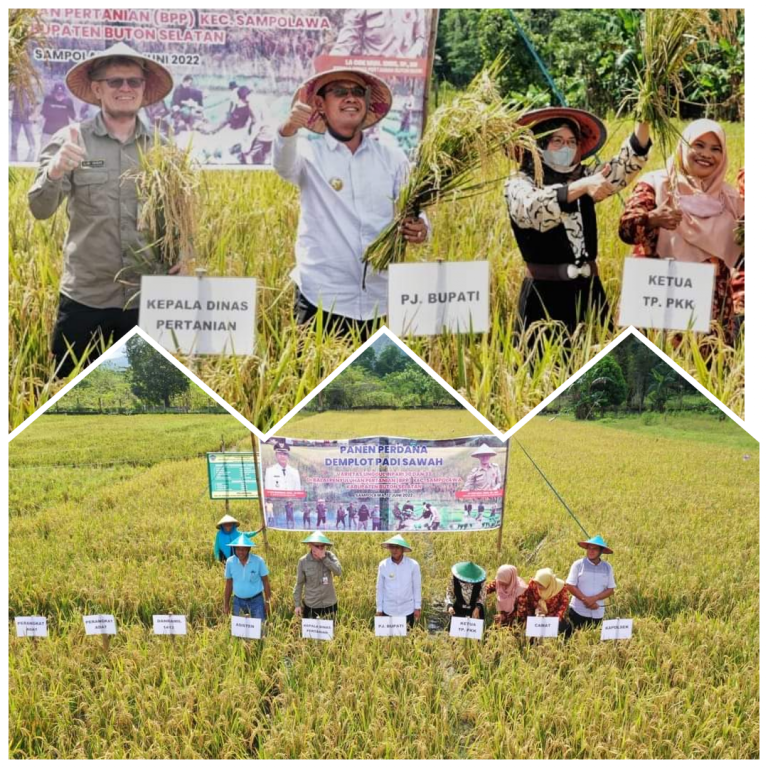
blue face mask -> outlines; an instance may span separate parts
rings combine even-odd
[[[564,169],[570,169],[573,164],[574,159],[576,155],[576,149],[572,147],[564,147],[557,150],[542,150],[542,155],[544,162],[555,170]]]

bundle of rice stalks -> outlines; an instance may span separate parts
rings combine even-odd
[[[9,85],[14,97],[23,103],[32,104],[36,103],[36,94],[40,87],[40,76],[31,59],[30,50],[32,46],[41,46],[45,42],[41,30],[40,17],[41,13],[39,9],[9,9]]]
[[[680,101],[684,94],[681,74],[690,60],[696,55],[699,36],[707,22],[706,12],[699,9],[646,9],[640,30],[639,51],[639,61],[635,68],[636,75],[633,86],[620,105],[619,114],[632,110],[639,121],[649,123],[654,140],[664,156],[668,156],[679,138],[679,132],[672,122],[672,118],[678,115]]]
[[[539,163],[535,139],[531,129],[518,125],[518,120],[525,110],[521,105],[510,104],[501,98],[496,83],[503,62],[498,61],[478,74],[466,91],[438,109],[431,119],[420,144],[416,164],[396,203],[397,211],[393,221],[369,246],[362,261],[379,271],[383,271],[392,263],[403,262],[407,244],[399,231],[405,218],[418,216],[421,211],[446,199],[453,201],[479,194],[498,179],[485,179],[479,171],[502,149],[511,157],[521,156],[526,150],[531,152],[535,162]]]
[[[156,132],[152,147],[140,153],[138,168],[125,175],[136,184],[139,201],[138,228],[149,244],[140,255],[144,268],[141,273],[148,271],[164,274],[174,265],[181,263],[183,273],[185,264],[194,258],[194,248],[198,231],[201,172],[191,154],[191,146],[182,149],[172,143],[162,141]]]

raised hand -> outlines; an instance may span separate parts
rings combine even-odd
[[[68,129],[69,135],[52,159],[48,169],[48,176],[53,180],[61,179],[65,174],[70,173],[86,158],[86,152],[80,135],[79,128],[76,124],[70,124]]]

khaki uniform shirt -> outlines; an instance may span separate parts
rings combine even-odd
[[[501,488],[502,483],[501,472],[498,464],[492,463],[486,468],[479,466],[474,469],[467,478],[463,490],[467,491],[476,490],[496,490]]]
[[[343,569],[337,558],[332,552],[327,551],[324,560],[318,560],[312,557],[311,551],[299,559],[296,584],[293,592],[295,607],[302,608],[302,588],[304,592],[303,602],[310,608],[318,609],[329,607],[337,603],[337,599],[333,582],[333,574],[340,576]]]
[[[65,198],[69,225],[64,244],[64,263],[60,286],[61,293],[79,303],[98,309],[111,308],[128,309],[137,307],[140,273],[135,268],[151,256],[146,252],[136,255],[147,244],[137,230],[138,200],[135,182],[123,178],[124,173],[138,166],[139,147],[148,148],[152,133],[137,119],[135,135],[124,144],[110,136],[100,111],[95,117],[80,123],[80,134],[87,154],[81,164],[58,180],[48,178],[47,168],[65,140],[69,139],[69,126],[57,132],[41,151],[38,170],[33,184],[28,193],[30,210],[36,219],[47,219],[53,215]],[[117,280],[132,283],[127,286]]]

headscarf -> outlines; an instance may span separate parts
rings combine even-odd
[[[513,611],[518,597],[525,591],[527,585],[523,579],[519,577],[517,570],[514,565],[504,564],[497,569],[496,580],[497,604],[499,610],[508,613]]]
[[[547,601],[558,594],[565,587],[565,581],[556,577],[551,567],[537,570],[533,580],[540,585],[538,606],[545,614],[547,610]]]
[[[741,251],[734,238],[734,231],[744,208],[736,189],[724,181],[728,165],[728,159],[725,133],[717,122],[706,119],[693,121],[684,131],[675,152],[667,161],[666,169],[647,174],[640,180],[653,186],[656,193],[656,204],[660,206],[670,201],[683,212],[682,220],[675,230],[659,229],[658,253],[660,257],[689,262],[704,262],[716,256],[731,268],[735,266]],[[686,149],[695,141],[707,133],[714,133],[721,143],[722,157],[720,165],[711,177],[703,180],[691,176],[686,164]],[[677,190],[670,189],[670,177],[673,173],[677,177]]]

